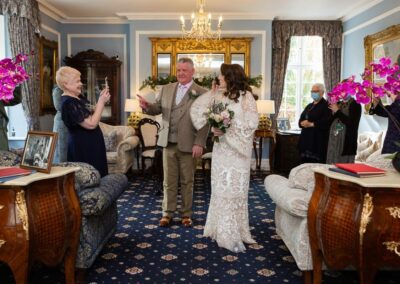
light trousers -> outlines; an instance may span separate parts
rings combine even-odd
[[[195,172],[196,160],[192,157],[192,153],[186,153],[178,150],[177,144],[169,143],[168,146],[163,149],[163,171],[164,175],[163,188],[164,196],[162,206],[163,216],[168,216],[172,218],[177,208],[178,185],[180,180],[181,202],[181,208],[180,212],[183,217],[191,217],[192,213],[193,190],[194,172]]]

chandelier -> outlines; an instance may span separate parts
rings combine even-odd
[[[197,0],[197,4],[198,12],[192,13],[191,18],[191,22],[192,26],[190,30],[186,30],[185,25],[185,20],[183,16],[180,17],[181,23],[182,38],[187,39],[194,39],[200,41],[208,39],[220,39],[222,22],[222,16],[219,17],[218,21],[217,30],[213,31],[211,28],[211,21],[212,19],[211,14],[206,15],[205,11],[204,13],[205,0]]]

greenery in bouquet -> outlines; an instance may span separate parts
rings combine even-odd
[[[28,55],[20,53],[14,59],[9,58],[5,58],[0,61],[0,100],[7,102],[14,98],[14,91],[16,87],[28,79],[29,77],[22,65],[21,66],[22,62],[27,61]]]
[[[233,111],[228,109],[228,104],[225,104],[221,102],[217,103],[214,102],[207,110],[205,114],[208,122],[211,127],[214,127],[219,129],[224,133],[226,133],[227,129],[231,126],[231,122],[234,116],[234,112]],[[219,142],[219,138],[218,136],[214,136],[214,142]]]

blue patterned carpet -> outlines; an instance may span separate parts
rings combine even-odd
[[[274,221],[274,206],[264,189],[262,176],[252,176],[249,200],[251,232],[258,244],[248,246],[245,253],[234,253],[218,247],[216,243],[207,238],[202,237],[210,195],[209,179],[200,173],[196,175],[194,198],[194,227],[185,229],[180,223],[180,217],[176,215],[170,228],[158,228],[158,221],[161,215],[161,205],[162,197],[155,195],[155,181],[141,177],[133,178],[129,189],[119,198],[119,217],[118,230],[110,240],[88,273],[87,279],[90,284],[101,283],[303,283],[303,279],[291,255],[275,232]],[[33,270],[30,276],[30,283],[64,283],[63,276],[59,269],[42,268]],[[324,283],[358,283],[356,272],[324,273]],[[380,272],[375,283],[399,283],[400,273]]]

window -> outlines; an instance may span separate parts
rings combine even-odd
[[[0,59],[6,58],[5,57],[5,25],[4,16],[2,15],[0,15]]]
[[[290,124],[294,128],[298,128],[298,120],[301,113],[307,104],[311,102],[310,93],[311,88],[314,83],[324,83],[323,76],[322,47],[322,38],[318,36],[299,36],[291,38],[290,50],[287,69],[285,79],[282,101],[278,118],[289,118]]]

